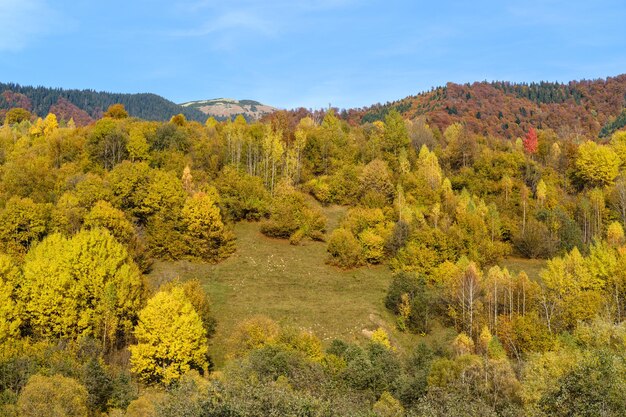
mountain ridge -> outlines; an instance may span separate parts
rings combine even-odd
[[[566,83],[549,82],[518,83],[503,81],[485,81],[462,84],[451,83],[383,104],[378,103],[370,106],[339,111],[342,118],[352,124],[362,124],[384,119],[390,110],[397,110],[406,119],[424,119],[429,125],[442,131],[452,123],[462,123],[470,133],[511,138],[520,137],[531,127],[554,130],[558,135],[565,137],[607,137],[615,131],[626,127],[626,73],[616,76],[590,80],[571,81]],[[209,116],[221,121],[241,115],[249,122],[263,119],[280,109],[249,99],[218,98],[190,101],[178,104],[152,93],[127,94],[56,88],[23,86],[13,83],[0,83],[0,120],[11,107],[22,107],[39,116],[52,112],[63,121],[73,118],[77,125],[86,125],[98,119],[111,104],[122,103],[131,116],[149,120],[169,120],[173,115],[181,113],[188,119],[204,123]],[[298,119],[311,111],[303,108],[286,111]]]
[[[207,119],[203,113],[195,109],[183,107],[161,96],[151,93],[113,93],[101,91],[42,87],[24,86],[14,83],[0,83],[0,115],[2,119],[7,110],[13,107],[21,107],[39,116],[43,117],[50,112],[55,113],[62,120],[73,118],[77,125],[86,125],[99,118],[111,104],[122,103],[131,116],[149,120],[169,120],[172,116],[181,113],[189,120],[203,122]]]
[[[385,115],[394,108],[407,119],[424,118],[426,122],[442,131],[452,123],[462,123],[472,132],[477,134],[508,137],[520,137],[532,126],[545,129],[551,129],[565,136],[580,135],[607,137],[613,132],[626,126],[626,74],[601,79],[572,81],[566,83],[550,82],[516,83],[501,81],[486,81],[462,84],[452,83],[390,102],[342,112],[344,118],[355,125],[384,119]]]

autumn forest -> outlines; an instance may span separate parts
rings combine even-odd
[[[358,109],[280,110],[254,121],[241,115],[220,121],[153,95],[127,95],[0,85],[0,416],[216,417],[257,416],[626,416],[626,75],[590,81],[521,84],[494,82],[448,85],[397,101]]]

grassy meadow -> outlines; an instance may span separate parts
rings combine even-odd
[[[237,252],[225,261],[215,265],[186,262],[156,262],[149,278],[154,285],[178,277],[182,280],[197,278],[202,282],[211,300],[214,314],[218,322],[218,328],[210,351],[217,367],[223,364],[228,348],[228,339],[233,328],[241,321],[256,315],[266,315],[282,325],[311,331],[326,343],[336,338],[352,341],[363,339],[366,332],[382,326],[390,333],[393,341],[400,346],[407,346],[421,336],[402,334],[395,331],[393,317],[384,308],[384,297],[392,275],[386,266],[367,267],[346,271],[326,264],[326,243],[308,241],[298,246],[290,245],[288,241],[269,238],[260,233],[260,223],[240,222],[234,228],[237,238]],[[337,206],[324,208],[330,231],[334,228],[345,209]]]
[[[393,344],[400,350],[408,350],[420,341],[438,343],[453,336],[450,330],[437,327],[428,335],[422,336],[396,331],[394,317],[384,308],[384,298],[393,273],[386,266],[364,267],[353,270],[343,270],[325,263],[326,256],[326,243],[307,241],[295,247],[286,240],[269,238],[260,233],[260,223],[240,222],[233,227],[237,238],[237,252],[219,264],[207,264],[184,261],[172,262],[157,261],[149,277],[153,287],[178,277],[182,280],[196,278],[201,281],[209,296],[218,325],[216,334],[212,339],[211,354],[217,368],[223,365],[228,355],[230,334],[239,322],[257,315],[268,316],[281,325],[311,331],[326,344],[336,338],[348,341],[364,341],[369,331],[382,327],[388,332]],[[515,273],[524,269],[532,279],[537,279],[545,261],[516,258],[508,258],[500,264]],[[322,208],[328,220],[328,234],[337,226],[346,209],[338,205]]]

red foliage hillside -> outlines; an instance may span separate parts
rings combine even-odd
[[[626,74],[605,79],[576,81],[567,84],[549,83],[517,84],[502,82],[479,82],[463,85],[451,83],[428,92],[383,105],[376,105],[368,108],[351,110],[345,113],[347,119],[352,122],[365,122],[382,119],[388,110],[396,107],[406,118],[425,117],[429,124],[442,130],[451,124],[457,122],[464,123],[472,132],[488,135],[511,137],[522,137],[532,127],[544,129],[549,128],[564,136],[577,135],[597,137],[603,127],[616,118],[626,105]]]
[[[63,120],[68,121],[72,118],[77,126],[85,126],[91,123],[93,120],[87,112],[81,109],[66,99],[61,96],[56,103],[50,107],[50,113],[54,113],[59,120]]]

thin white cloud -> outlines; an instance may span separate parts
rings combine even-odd
[[[220,49],[228,49],[236,47],[237,43],[249,41],[251,36],[270,38],[298,29],[300,23],[307,20],[312,13],[321,12],[342,8],[354,3],[354,0],[319,0],[315,2],[300,0],[283,0],[270,2],[255,0],[236,0],[229,2],[210,0],[192,0],[176,4],[178,11],[184,14],[191,10],[197,16],[207,15],[207,19],[192,27],[167,32],[172,37],[205,37],[213,47]]]
[[[269,21],[255,14],[245,11],[238,11],[236,12],[227,12],[207,21],[200,27],[172,32],[173,36],[188,37],[199,37],[232,30],[244,30],[267,35],[274,34],[274,29]]]
[[[215,9],[232,9],[269,8],[279,10],[300,10],[304,11],[325,10],[340,8],[353,4],[356,0],[318,0],[313,2],[309,0],[293,0],[273,1],[269,2],[266,0],[237,0],[228,2],[224,2],[219,0],[194,0],[182,2],[178,5],[180,9],[195,11],[208,8]]]
[[[0,0],[0,51],[18,51],[26,47],[39,36],[47,33],[59,24],[59,15],[49,7],[47,3],[43,0]]]

